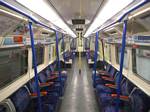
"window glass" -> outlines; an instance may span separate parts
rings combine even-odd
[[[84,41],[84,46],[86,50],[89,49],[90,49],[90,38],[87,39],[86,37]]]
[[[61,45],[61,52],[63,52],[65,50],[66,46],[66,42],[65,41],[63,42],[62,40]]]
[[[74,50],[75,48],[76,50],[77,43],[77,39],[72,39],[70,46],[70,48]]]
[[[148,81],[150,81],[150,68],[149,70],[150,64],[150,47],[144,48],[145,47],[141,48],[135,49],[132,50],[133,58],[132,57],[133,61],[132,59],[133,63],[133,72],[137,74],[143,78],[144,79]]]
[[[100,60],[103,60],[103,51],[102,46],[102,42],[100,42],[99,45],[100,58]]]
[[[121,56],[120,57],[121,53],[121,46],[116,46],[116,63],[119,64],[120,64],[120,60]],[[127,54],[127,49],[125,47],[124,58],[124,63],[123,67],[127,69],[128,69],[128,62],[127,57],[128,59]]]
[[[36,57],[37,65],[39,65],[43,63],[44,59],[44,46],[40,45],[36,46],[35,47]],[[33,63],[32,66],[33,68]]]
[[[51,60],[51,46],[50,44],[48,48],[49,50],[49,60]]]
[[[109,44],[105,44],[104,47],[104,52],[105,60],[109,62],[111,62],[111,46]]]
[[[27,73],[28,65],[28,53],[27,49],[16,48],[10,49],[10,48],[8,49],[1,49],[0,52],[0,87],[2,87],[6,85],[14,80],[19,77],[26,73]]]
[[[52,59],[54,59],[56,56],[56,47],[53,43],[52,48],[52,53],[51,51],[52,55]]]

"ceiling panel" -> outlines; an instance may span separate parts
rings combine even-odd
[[[100,5],[102,1],[103,0],[49,0],[50,3],[51,1],[51,3],[56,9],[65,20],[68,20],[72,18],[85,18],[91,20],[92,20],[93,16],[97,13],[96,12]]]
[[[99,7],[100,7],[103,0],[48,0],[56,9],[62,18],[69,24],[72,22],[68,22],[72,20],[70,19],[81,19],[79,18],[85,19],[91,22],[97,11]],[[74,28],[73,26],[72,28]]]

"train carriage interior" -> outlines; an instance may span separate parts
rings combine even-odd
[[[150,0],[0,0],[0,112],[150,112]]]

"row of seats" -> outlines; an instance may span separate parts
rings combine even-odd
[[[50,65],[45,69],[38,74],[39,83],[40,91],[41,105],[43,112],[55,112],[56,109],[60,100],[60,97],[62,97],[64,92],[65,87],[67,78],[67,72],[65,71],[61,71],[61,74],[57,71],[54,70],[54,64],[53,64],[51,65]],[[18,90],[12,95],[9,98],[10,101],[13,105],[13,107],[11,106],[6,108],[6,106],[2,105],[1,104],[4,104],[4,102],[1,103],[0,106],[0,112],[38,112],[39,107],[38,106],[38,99],[36,82],[35,81],[33,77],[26,85],[25,85]],[[9,109],[12,108],[13,108],[14,107],[14,109]]]
[[[64,53],[64,60],[67,61],[68,61],[73,58],[73,52],[67,51]]]
[[[93,83],[95,79],[95,81],[94,86],[96,90],[96,93],[100,107],[102,112],[116,112],[117,103],[119,102],[119,112],[146,112],[150,111],[150,107],[149,102],[150,104],[150,98],[143,92],[137,87],[130,82],[127,78],[123,77],[122,77],[120,85],[118,85],[119,78],[119,73],[114,67],[109,64],[106,64],[105,70],[97,70],[96,73],[96,77],[94,77],[94,71],[92,75]],[[120,90],[120,96],[117,95],[117,92]],[[117,88],[120,86],[120,89]]]
[[[89,49],[87,50],[86,51],[86,56],[87,60],[90,59],[94,60],[94,51],[91,50],[90,52],[90,49]]]

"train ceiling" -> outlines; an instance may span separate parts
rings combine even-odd
[[[62,19],[75,31],[77,30],[75,29],[81,29],[80,32],[83,28],[83,33],[84,35],[85,31],[91,23],[93,19],[94,19],[96,15],[98,10],[103,6],[104,0],[44,0],[46,1],[56,9],[56,10]],[[150,30],[150,16],[150,4],[148,4],[144,7],[140,9],[142,9],[149,8],[144,14],[140,14],[138,17],[133,20],[129,20],[128,30],[129,34],[130,32],[135,33],[142,32],[146,32]],[[8,19],[3,19],[7,17],[3,17],[2,21],[1,19],[0,21],[2,23],[7,24],[3,26],[1,23],[0,29],[1,27],[0,33],[4,32],[3,33],[4,35],[5,31],[2,31],[4,26],[8,28],[4,28],[4,29],[8,29],[9,32],[9,26],[14,26],[11,24],[18,24],[22,23],[22,21],[14,19],[14,20],[10,18],[7,16]],[[22,7],[15,3],[15,1],[10,0],[6,0],[4,1],[9,2],[14,5],[20,8],[21,9],[25,12],[35,16],[36,17],[43,23],[47,23],[51,25],[52,24],[37,15],[34,13]],[[115,29],[115,31],[120,33],[121,35],[122,29],[122,25],[118,25]],[[110,32],[111,33],[107,32],[112,35],[114,31],[110,31]],[[79,23],[79,25],[74,25],[72,24]],[[0,16],[4,16],[2,14],[2,12]],[[72,20],[74,20],[74,23],[73,22]],[[133,28],[134,26],[134,30]],[[7,31],[6,32],[7,34]],[[1,35],[3,34],[0,34]]]
[[[103,1],[104,0],[48,0],[55,8],[61,16],[75,32],[76,28],[83,28],[83,32],[88,27],[90,23],[93,19],[95,17],[96,13],[101,6],[101,5]],[[75,25],[73,25],[72,20],[73,19],[83,19],[85,20],[85,24]]]

